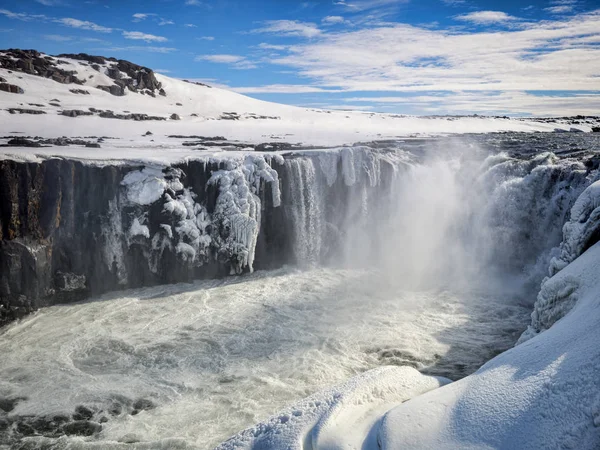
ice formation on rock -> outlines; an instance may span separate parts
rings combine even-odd
[[[596,181],[585,189],[577,199],[571,209],[570,220],[563,226],[563,240],[560,246],[560,254],[552,258],[549,269],[550,276],[544,279],[532,313],[532,323],[521,337],[519,343],[524,342],[542,331],[549,329],[555,322],[563,317],[571,310],[578,300],[578,289],[580,282],[578,277],[562,277],[559,285],[554,279],[556,274],[564,269],[600,239],[600,181]]]
[[[208,212],[205,192],[194,192],[192,186],[187,184],[184,169],[171,167],[147,167],[127,173],[122,181],[123,195],[119,201],[128,209],[131,220],[128,231],[128,245],[148,241],[150,245],[146,253],[152,271],[157,273],[165,249],[173,252],[185,263],[191,266],[201,266],[213,258],[231,266],[231,273],[240,273],[245,270],[252,271],[256,246],[261,220],[261,190],[266,184],[270,185],[273,206],[278,207],[281,202],[278,174],[270,165],[271,161],[281,162],[281,157],[249,155],[205,162],[224,168],[213,171],[204,188],[214,187],[217,191],[216,201],[212,212]],[[158,216],[159,223],[150,223],[149,214],[156,220]]]

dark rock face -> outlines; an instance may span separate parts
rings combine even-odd
[[[240,167],[233,173],[227,162],[188,161],[166,169],[156,175],[163,187],[152,200],[135,200],[145,185],[139,185],[131,191],[124,177],[143,178],[142,167],[120,165],[100,167],[62,159],[51,159],[36,163],[0,161],[0,325],[19,318],[44,306],[76,301],[108,291],[218,277],[250,270],[244,260],[250,250],[238,237],[237,222],[244,228],[251,222],[257,233],[253,244],[255,269],[268,269],[299,261],[294,245],[298,224],[298,208],[308,208],[305,204],[298,205],[306,190],[315,188],[306,184],[309,167],[320,167],[318,158],[314,163],[290,154],[285,161],[268,157],[270,168],[262,157],[250,157],[250,170],[261,171],[267,169],[278,173],[273,182],[258,177],[252,183],[259,212],[254,216],[242,216],[225,206],[233,190],[222,196],[220,181],[223,173],[229,173],[227,180],[245,179]],[[371,185],[366,174],[352,186],[346,185],[341,175],[333,185],[320,180],[327,208],[322,211],[323,221],[331,225],[331,230],[344,230],[346,217],[352,217],[352,199],[360,196],[363,189],[368,189],[369,203],[375,207],[384,200],[395,171],[381,162],[379,185]],[[333,235],[322,238],[329,244],[318,258],[325,262],[334,255],[339,236]],[[152,402],[140,400],[131,405],[130,412],[152,408]],[[341,156],[335,169],[342,173]],[[77,419],[90,420],[84,414]],[[281,190],[281,204],[276,193]]]
[[[150,116],[146,114],[139,113],[121,114],[117,114],[110,110],[106,110],[99,113],[99,117],[104,118],[139,121],[156,120],[166,120],[165,117],[154,116]]]
[[[61,115],[70,117],[87,116],[92,116],[94,112],[79,110],[62,110]]]
[[[122,86],[114,85],[107,86],[105,85],[98,85],[97,88],[111,94],[111,95],[118,96],[124,96],[125,94],[124,88]]]
[[[24,90],[18,86],[4,82],[0,82],[0,91],[9,92],[7,93],[23,94]]]
[[[174,113],[170,117],[171,120],[181,120],[180,116],[179,115]]]
[[[592,132],[599,132],[600,134],[600,127],[592,127]]]
[[[0,51],[0,66],[7,69],[48,78],[63,84],[73,84],[84,85],[87,80],[77,78],[77,71],[67,71],[59,67],[67,62],[56,58],[68,58],[80,61],[80,65],[89,65],[95,70],[101,72],[102,66],[106,66],[106,74],[115,81],[113,85],[96,87],[116,96],[123,96],[127,90],[155,97],[158,90],[161,95],[166,95],[161,83],[157,80],[154,73],[151,69],[123,60],[90,55],[84,53],[74,54],[62,54],[55,58],[50,56],[44,56],[39,52],[32,50],[9,49]],[[0,84],[0,90],[15,93],[23,93],[18,86],[10,85],[3,80]],[[89,95],[89,91],[82,89],[72,89],[71,92],[76,94]]]
[[[52,59],[42,57],[42,54],[34,50],[29,50],[9,49],[0,54],[0,65],[5,69],[17,71],[52,79],[57,82],[64,84],[68,84],[72,83],[79,84],[84,84],[86,80],[81,80],[77,78],[74,72],[66,71],[58,67],[56,62]]]
[[[46,114],[46,112],[42,110],[38,110],[22,108],[9,108],[8,110],[10,114],[30,114],[37,115]]]
[[[42,147],[41,143],[25,138],[20,137],[16,137],[8,141],[7,145],[9,146],[28,147]]]

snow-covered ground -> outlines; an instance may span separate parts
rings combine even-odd
[[[104,141],[101,150],[76,147],[55,147],[50,149],[24,150],[17,148],[1,149],[0,155],[35,154],[110,160],[154,158],[158,156],[176,160],[197,155],[197,149],[183,148],[180,140],[169,138],[169,135],[223,136],[230,140],[258,144],[268,142],[284,142],[315,146],[336,146],[358,142],[419,135],[512,131],[516,132],[591,131],[594,121],[575,124],[559,119],[554,124],[533,120],[483,117],[419,117],[349,111],[330,111],[288,106],[256,100],[230,91],[190,83],[156,74],[167,94],[154,97],[126,90],[126,95],[119,97],[96,88],[97,85],[111,85],[114,81],[106,75],[106,64],[98,72],[85,62],[64,58],[57,58],[64,62],[59,67],[64,70],[76,72],[78,78],[86,80],[85,85],[63,84],[38,76],[0,68],[0,77],[24,90],[23,94],[0,92],[0,119],[3,136],[37,136],[46,137],[107,136],[119,139]],[[103,118],[92,116],[67,117],[59,114],[65,110],[89,110],[112,110],[116,114],[138,113],[161,117],[168,120],[137,121]],[[8,108],[20,108],[44,111],[43,115],[9,113]],[[71,93],[73,88],[86,90],[90,95]],[[235,113],[236,120],[226,119],[228,113]],[[170,120],[171,114],[177,114],[181,120]],[[141,136],[150,130],[154,135]]]

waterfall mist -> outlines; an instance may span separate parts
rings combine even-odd
[[[304,156],[286,162],[295,193],[284,200],[284,207],[293,219],[295,236],[293,250],[298,264],[305,267],[322,263],[345,267],[377,269],[394,285],[410,289],[481,289],[486,291],[528,295],[531,304],[542,279],[546,274],[549,260],[561,239],[561,230],[573,201],[590,181],[582,163],[575,160],[561,159],[549,152],[536,155],[510,155],[472,140],[456,138],[406,146],[399,142],[393,152],[345,148],[337,155]]]

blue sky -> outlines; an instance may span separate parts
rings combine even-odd
[[[539,0],[535,1],[447,0],[159,0],[155,1],[121,0],[0,0],[0,47],[34,48],[50,54],[83,52],[127,59],[174,77],[201,80],[261,99],[302,106],[368,110],[412,114],[502,114],[517,115],[600,114],[600,0]]]

